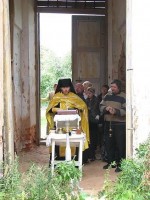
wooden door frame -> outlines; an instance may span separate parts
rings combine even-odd
[[[35,30],[36,30],[35,35],[35,59],[36,71],[35,69],[36,77],[36,144],[39,145],[40,143],[41,129],[40,118],[41,114],[40,107],[41,107],[40,102],[40,14],[35,12]],[[36,2],[35,4],[35,10],[36,12]]]
[[[36,53],[36,78],[37,76],[36,83],[36,112],[37,110],[36,117],[36,135],[37,145],[41,144],[40,143],[41,131],[41,126],[40,121],[41,113],[40,109],[41,105],[40,100],[40,13],[46,13],[65,14],[79,14],[77,15],[83,14],[86,16],[90,16],[105,15],[105,16],[107,20],[107,10],[101,9],[83,9],[85,10],[79,9],[68,9],[68,10],[64,8],[65,9],[58,9],[60,8],[54,9],[40,9],[37,8],[37,4],[36,0],[35,1],[35,28],[36,32],[35,35]],[[106,28],[106,36],[107,34],[107,26]],[[107,3],[106,1],[106,5],[107,7]],[[106,40],[106,44],[107,46],[107,42]],[[106,61],[107,63],[107,58]],[[72,71],[73,73],[73,68]],[[107,77],[107,72],[106,75]]]

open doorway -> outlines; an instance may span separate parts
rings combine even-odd
[[[54,93],[54,85],[57,83],[58,79],[63,77],[72,78],[74,84],[77,82],[91,81],[96,89],[96,93],[98,94],[100,90],[102,84],[106,83],[106,70],[105,66],[106,60],[106,44],[105,15],[82,15],[60,14],[52,14],[40,14],[40,81],[41,117],[40,115],[41,131],[40,138],[45,139],[47,132],[47,124],[45,116],[45,112],[49,102],[52,97]]]
[[[41,139],[45,139],[48,131],[47,129],[47,125],[45,113],[49,102],[52,97],[54,93],[54,87],[57,83],[59,79],[60,78],[65,77],[72,78],[71,49],[71,15],[67,14],[42,14],[41,12],[40,17],[40,98],[41,102],[40,111],[41,111],[40,120],[41,128],[40,133],[40,137]]]

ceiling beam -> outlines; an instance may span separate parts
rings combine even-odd
[[[37,12],[42,13],[56,13],[71,14],[87,14],[102,15],[106,15],[106,10],[104,9],[90,9],[92,8],[88,9],[84,9],[68,8],[58,8],[42,7],[37,7]]]
[[[72,8],[90,8],[88,9],[92,8],[90,9],[95,8],[104,8],[106,7],[106,3],[105,1],[99,2],[101,1],[87,1],[89,2],[83,1],[64,1],[60,0],[62,1],[37,1],[37,6],[40,7],[57,7]]]

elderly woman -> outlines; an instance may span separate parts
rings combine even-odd
[[[92,87],[88,87],[87,90],[87,97],[86,101],[88,109],[89,119],[89,125],[90,135],[90,139],[89,156],[90,160],[93,161],[95,160],[95,151],[97,147],[98,139],[98,131],[99,115],[99,102],[96,96],[95,95],[95,89]]]
[[[93,87],[92,83],[90,81],[86,81],[82,83],[82,84],[84,88],[84,93],[83,91],[84,99],[88,98],[87,97],[87,92],[88,94],[87,88],[92,87]]]
[[[88,115],[88,110],[86,105],[84,101],[79,97],[75,94],[75,92],[71,79],[60,79],[58,82],[58,84],[56,89],[55,94],[50,102],[46,111],[46,117],[48,122],[49,130],[54,128],[54,115],[60,110],[77,109],[81,118],[81,131],[85,133],[86,135],[86,139],[84,147],[84,149],[86,149],[88,148],[89,140],[89,134]],[[64,155],[64,150],[61,151],[61,149],[59,150],[57,150],[56,155],[57,153],[57,157],[63,157]]]

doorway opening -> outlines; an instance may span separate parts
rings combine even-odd
[[[40,40],[40,51],[42,52],[41,48],[42,44],[42,33],[45,40],[46,47],[49,43],[51,48],[53,43],[60,41],[58,53],[61,50],[60,45],[64,39],[62,33],[64,30],[66,38],[66,34],[70,30],[70,35],[68,38],[67,43],[70,39],[70,48],[71,48],[71,44],[74,40],[73,35],[71,39],[71,28],[65,28],[64,22],[66,24],[67,19],[63,20],[64,15],[65,16],[70,19],[70,27],[71,25],[71,15],[87,15],[85,16],[91,15],[95,16],[97,15],[106,16],[107,5],[107,1],[105,0],[93,1],[95,0],[89,1],[77,1],[75,0],[71,1],[65,0],[67,1],[50,1],[46,0],[40,1],[41,0],[36,0],[37,20],[38,28],[38,35],[37,33],[38,40],[38,44]],[[48,80],[44,80],[42,77],[41,69],[38,68],[38,86],[37,90],[39,95],[37,106],[38,112],[37,121],[40,122],[38,126],[38,139],[42,138],[46,136],[46,129],[45,110],[43,110],[40,115],[41,105],[42,105],[40,100],[42,97],[46,97],[49,91],[53,90],[53,86],[57,80],[52,82],[51,77],[54,78],[55,67],[52,67],[51,74]],[[84,44],[84,49],[86,49],[86,57],[83,52],[76,54],[79,49],[83,51],[83,48],[75,49],[69,52],[72,52],[72,60],[71,58],[72,65],[72,69],[69,75],[65,74],[65,77],[70,75],[72,79],[74,84],[75,84],[77,80],[82,81],[87,77],[82,77],[83,71],[86,71],[86,69],[79,64],[83,65],[89,62],[86,58],[87,58],[88,50],[93,51],[88,45],[88,49]],[[52,27],[53,21],[59,32],[56,40],[55,38],[50,44],[50,39],[53,39],[51,32],[56,37],[56,33]],[[39,89],[39,85],[41,89],[41,87],[42,79],[45,87],[45,83],[49,83],[51,79],[51,84],[46,88],[44,93]],[[50,22],[52,18],[48,17],[45,17],[44,22],[42,20],[43,16],[55,16],[51,23]],[[93,53],[90,57],[90,60],[96,57],[99,59],[98,56]],[[41,114],[44,118],[44,129],[41,123]],[[94,81],[94,85],[96,86],[96,82],[99,78],[94,78],[92,77],[91,81],[95,80]],[[51,30],[49,35],[47,40],[45,34],[48,34],[48,30]],[[60,16],[60,19],[56,22],[54,22],[57,16]],[[76,63],[74,61],[78,59],[78,63],[79,67],[76,67]],[[87,62],[81,62],[83,56]],[[40,62],[42,66],[42,54],[40,57],[41,61]],[[89,74],[94,70],[87,70]],[[62,47],[66,47],[66,42]],[[57,75],[60,75],[60,71],[58,71]],[[39,51],[39,47],[37,47],[37,51]],[[40,31],[40,37],[38,36]],[[56,47],[54,44],[54,50]],[[40,116],[40,121],[38,117],[38,116]],[[79,54],[82,56],[78,57]],[[44,25],[43,29],[41,28]],[[88,38],[85,39],[88,41]],[[84,28],[80,31],[84,30]],[[73,29],[73,23],[72,26]],[[72,48],[73,49],[73,43]],[[102,51],[101,54],[102,56]],[[45,108],[46,110],[46,105]],[[39,57],[38,60],[39,61]]]
[[[65,77],[72,78],[72,74],[71,53],[71,15],[67,14],[61,14],[41,13],[40,16],[40,103],[41,101],[40,108],[40,126],[41,124],[40,137],[41,139],[45,139],[48,132],[47,126],[46,115],[46,109],[50,100],[52,97],[54,93],[54,87],[57,83],[59,79]]]
[[[50,100],[54,93],[54,86],[60,78],[64,77],[68,78],[72,78],[73,84],[77,82],[83,82],[87,80],[93,83],[97,94],[99,93],[101,85],[107,82],[105,65],[106,61],[106,44],[105,15],[82,15],[60,14],[51,14],[41,13],[40,16],[40,96],[41,102],[40,111],[41,109],[40,122],[41,126],[40,133],[41,131],[40,138],[45,139],[48,132],[47,128],[47,124],[45,114],[46,109]]]

